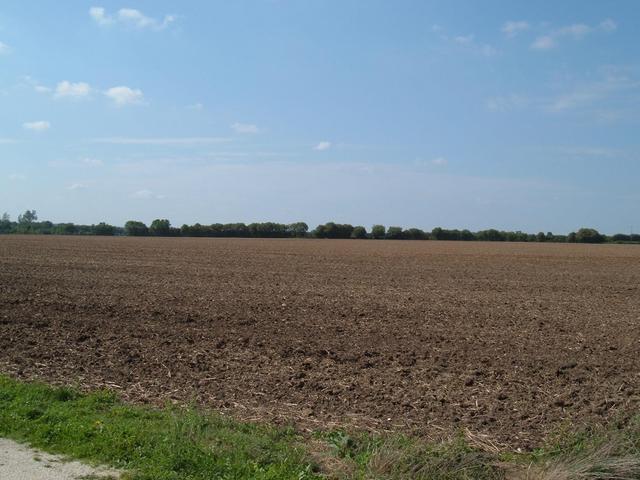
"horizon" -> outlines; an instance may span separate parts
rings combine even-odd
[[[328,221],[345,224],[432,228],[568,233],[587,226],[606,234],[629,233],[638,222],[640,164],[637,131],[640,121],[640,60],[638,56],[640,8],[631,0],[614,3],[488,2],[305,2],[262,0],[236,3],[145,1],[72,2],[63,6],[11,0],[0,6],[0,109],[0,214],[6,210],[14,220],[27,209],[35,209],[41,219],[59,223],[124,225],[127,220],[171,219],[173,225],[243,222],[307,222],[311,229]]]

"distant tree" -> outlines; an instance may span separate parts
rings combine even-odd
[[[570,243],[576,243],[577,240],[577,236],[576,232],[570,232],[567,237],[567,242]]]
[[[18,224],[16,229],[18,233],[38,233],[36,230],[36,223],[38,218],[35,210],[26,210],[24,213],[18,216]]]
[[[606,239],[604,235],[600,234],[597,230],[590,228],[580,228],[576,234],[576,241],[580,243],[603,243]]]
[[[428,235],[423,230],[416,228],[411,228],[402,232],[402,238],[409,240],[424,240],[428,239]]]
[[[325,233],[325,226],[321,224],[320,224],[313,230],[312,235],[313,236],[317,238],[326,238]]]
[[[100,223],[92,227],[93,234],[101,236],[111,236],[115,234],[116,228],[112,225],[110,225],[104,222],[100,222]]]
[[[484,241],[505,241],[507,237],[506,233],[494,229],[485,230],[476,232],[476,236],[477,240]]]
[[[296,222],[291,224],[287,225],[287,231],[290,236],[295,237],[301,237],[299,238],[305,237],[309,229],[308,225],[304,222]]]
[[[401,227],[393,226],[391,226],[387,229],[385,237],[387,239],[393,239],[398,240],[403,238],[403,231]]]
[[[71,223],[63,223],[56,225],[53,230],[53,233],[61,235],[73,235],[77,233],[77,228],[75,224]]]
[[[465,241],[471,241],[475,240],[475,237],[473,233],[467,229],[465,229],[460,232],[460,240]]]
[[[354,227],[352,232],[351,234],[351,238],[356,239],[366,239],[367,237],[367,233],[365,227],[361,226],[357,226],[355,227]]]
[[[536,241],[539,242],[544,242],[547,240],[546,236],[543,232],[539,232],[536,236]]]
[[[35,210],[26,210],[24,213],[18,216],[18,223],[22,225],[28,224],[32,224],[36,222],[38,218]]]
[[[386,229],[385,226],[381,225],[374,225],[371,230],[371,234],[372,238],[377,239],[381,239],[385,238],[386,233]]]
[[[125,223],[125,227],[124,227],[126,235],[131,236],[144,236],[148,235],[149,231],[148,227],[143,222],[139,221],[130,220]]]
[[[13,228],[13,225],[11,221],[10,217],[8,213],[4,213],[0,219],[0,233],[10,233]]]
[[[614,234],[611,238],[612,241],[615,242],[627,242],[631,240],[631,236],[629,235],[623,234],[617,233],[619,234]]]
[[[156,236],[167,236],[171,234],[171,225],[169,219],[156,219],[152,221],[152,222],[149,228],[149,234]]]

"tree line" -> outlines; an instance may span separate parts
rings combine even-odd
[[[598,243],[640,243],[640,234],[618,234],[607,236],[591,228],[582,228],[567,235],[558,235],[551,232],[532,234],[519,231],[504,231],[493,229],[477,231],[436,228],[430,231],[413,228],[404,229],[396,226],[373,225],[369,231],[363,226],[330,222],[319,225],[311,231],[305,221],[286,224],[272,222],[252,223],[216,223],[208,225],[197,223],[190,225],[184,224],[180,228],[172,226],[168,219],[156,219],[148,225],[141,221],[133,220],[127,221],[123,227],[110,225],[104,222],[90,225],[80,225],[72,223],[53,223],[49,221],[39,221],[36,210],[27,210],[13,222],[6,212],[0,219],[0,234],[30,234],[130,236],[201,237],[287,238],[369,239],[380,240],[434,240],[479,241],[540,242]]]

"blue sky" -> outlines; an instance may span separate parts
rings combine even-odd
[[[359,1],[281,0],[176,2],[160,1],[39,2],[4,0],[0,6],[0,209],[14,216],[28,208],[53,221],[124,223],[128,219],[169,218],[173,224],[243,221],[307,221],[311,226],[328,221],[406,226],[567,232],[588,225],[609,233],[640,228],[640,136],[640,6],[637,1]]]

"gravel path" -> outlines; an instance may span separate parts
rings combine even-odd
[[[102,468],[91,467],[76,461],[67,462],[61,457],[41,452],[9,440],[0,438],[0,479],[5,480],[75,480],[84,478],[101,479],[114,479],[119,478],[118,472]]]

